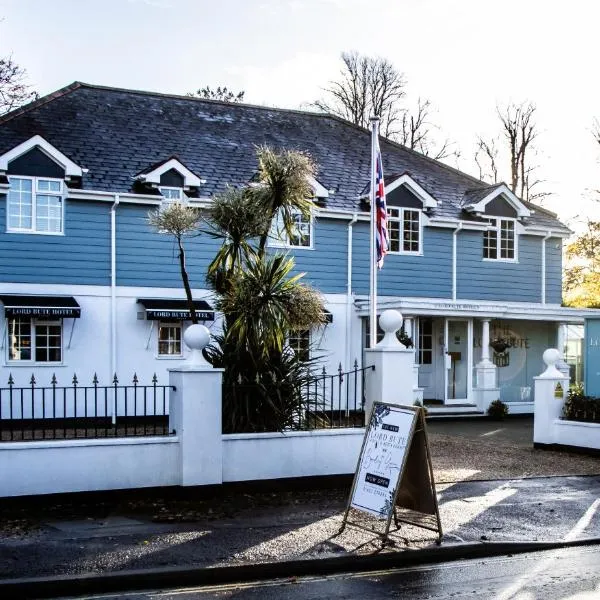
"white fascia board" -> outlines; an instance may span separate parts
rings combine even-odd
[[[458,219],[430,217],[427,224],[430,227],[456,229],[461,223],[461,229],[466,230],[484,231],[488,228],[488,224],[476,222],[459,220]]]
[[[184,187],[200,187],[202,180],[175,158],[172,158],[150,172],[148,172],[137,176],[136,178],[144,182],[159,185],[160,183],[160,177],[166,172],[173,169],[180,173],[184,179]]]
[[[344,211],[329,209],[315,207],[315,216],[323,218],[336,219],[348,221],[352,220],[355,214],[357,216],[357,220],[362,221],[369,221],[370,217],[369,213],[361,211]]]
[[[531,216],[531,212],[505,184],[502,185],[493,190],[479,202],[470,205],[466,208],[470,211],[483,214],[488,203],[497,197],[502,195],[515,210],[519,218]]]
[[[410,189],[422,202],[424,208],[434,208],[438,206],[438,201],[432,196],[409,175],[408,174],[404,174],[385,187],[385,191],[386,195],[402,185],[404,185]]]
[[[51,144],[39,135],[35,135],[24,142],[13,148],[0,156],[0,171],[8,171],[8,163],[25,154],[36,147],[37,147],[52,160],[64,168],[66,177],[81,177],[86,170],[77,165]]]
[[[582,324],[585,317],[600,316],[600,309],[581,309],[537,303],[498,303],[493,301],[473,300],[451,300],[424,298],[388,298],[378,299],[378,309],[382,311],[388,309],[398,310],[406,316],[442,316],[449,317],[456,316],[482,318],[494,318],[539,321],[548,321],[563,322],[573,324]],[[359,316],[368,316],[369,309],[367,297],[361,297],[356,299],[356,304]]]
[[[113,203],[117,194],[121,203],[157,205],[161,205],[162,197],[153,195],[148,195],[129,193],[109,192],[93,190],[71,189],[68,192],[67,199],[78,200],[103,201]]]
[[[314,194],[318,198],[329,198],[329,192],[318,180],[311,176],[309,176],[308,179],[309,184],[310,184]]]
[[[565,239],[569,238],[573,233],[569,231],[559,230],[554,230],[545,228],[537,227],[528,227],[524,226],[522,229],[522,233],[528,235],[544,237],[548,236],[551,237],[556,237],[560,238]]]

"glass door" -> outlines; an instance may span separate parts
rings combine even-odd
[[[472,336],[472,320],[446,319],[445,328],[446,370],[446,387],[445,404],[451,404],[468,403],[472,386],[472,349],[473,345]]]

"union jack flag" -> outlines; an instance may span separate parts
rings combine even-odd
[[[377,264],[380,270],[383,266],[384,258],[388,250],[387,211],[381,154],[377,140],[376,154],[375,181],[375,215],[376,221],[375,226],[376,252]]]

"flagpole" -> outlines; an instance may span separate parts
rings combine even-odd
[[[377,342],[377,262],[376,239],[376,199],[375,195],[376,181],[376,161],[379,121],[379,117],[375,116],[370,118],[371,130],[371,171],[370,194],[371,213],[370,214],[370,289],[369,296],[370,318],[370,348],[374,348]]]

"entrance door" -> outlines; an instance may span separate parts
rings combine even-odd
[[[420,317],[418,321],[417,363],[419,364],[419,387],[423,388],[423,394],[424,400],[431,400],[443,402],[445,398],[444,387],[444,366],[443,343],[444,320],[430,317]]]
[[[460,320],[447,318],[445,324],[445,334],[444,334],[446,353],[445,376],[445,404],[451,404],[468,403],[471,394],[472,384],[472,351],[473,345],[472,320]]]

